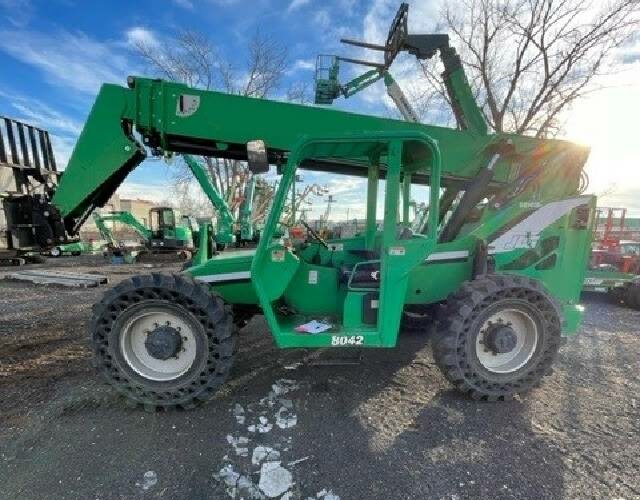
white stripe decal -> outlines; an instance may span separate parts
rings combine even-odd
[[[448,251],[446,252],[440,252],[434,253],[428,256],[425,262],[430,262],[446,260],[463,259],[467,258],[469,255],[469,251]]]
[[[237,272],[233,272],[213,275],[198,276],[194,277],[196,280],[209,283],[212,283],[237,280],[250,279],[251,275],[250,271],[241,271]]]
[[[536,246],[540,237],[540,233],[549,226],[578,206],[588,203],[589,197],[577,197],[549,203],[534,212],[495,240],[489,244],[489,253],[493,254],[507,252],[519,248],[532,248]]]

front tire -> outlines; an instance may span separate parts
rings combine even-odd
[[[495,401],[512,399],[515,395],[524,393],[537,386],[544,376],[551,373],[551,366],[560,346],[561,336],[560,316],[553,300],[538,281],[514,275],[490,275],[463,284],[458,292],[449,297],[442,316],[443,328],[435,338],[434,355],[437,365],[448,380],[460,391],[476,399]]]
[[[220,297],[211,294],[207,287],[185,276],[155,274],[136,276],[122,282],[106,293],[102,301],[95,306],[92,320],[89,327],[89,335],[94,353],[95,365],[109,383],[128,398],[149,408],[160,407],[176,407],[191,408],[213,396],[216,390],[226,379],[231,368],[233,355],[232,316]]]

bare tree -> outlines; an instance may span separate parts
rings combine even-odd
[[[301,104],[306,104],[311,102],[312,98],[310,86],[308,81],[299,81],[294,83],[290,85],[286,92],[286,101]]]
[[[300,216],[300,211],[303,206],[311,204],[310,197],[320,197],[327,193],[327,187],[316,183],[306,185],[300,190],[296,191],[294,200],[290,199],[284,209],[283,218],[293,224],[295,224],[295,218]]]
[[[249,42],[247,58],[239,65],[227,61],[217,52],[206,35],[193,31],[185,31],[178,34],[175,38],[162,43],[151,44],[140,41],[136,46],[137,53],[149,64],[151,70],[166,79],[182,82],[195,87],[223,90],[228,93],[260,98],[271,96],[280,89],[287,62],[286,48],[272,38],[258,30]],[[244,188],[249,177],[249,173],[245,162],[225,159],[204,157],[211,182],[226,200],[232,211],[236,211],[243,198]],[[174,177],[174,189],[182,195],[180,199],[187,200],[184,187],[189,185],[192,177],[186,165],[180,162]],[[273,196],[273,190],[263,190],[261,196]]]
[[[600,0],[593,2],[578,0],[456,0],[446,2],[442,12],[444,26],[450,33],[453,45],[457,47],[468,71],[469,81],[480,103],[487,122],[494,130],[539,136],[552,136],[560,132],[562,112],[578,98],[597,88],[599,76],[612,72],[609,60],[639,25],[639,0]],[[429,99],[439,98],[441,104],[448,103],[448,97],[433,61],[422,64],[424,77],[430,89],[422,98]]]

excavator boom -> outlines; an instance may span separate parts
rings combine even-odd
[[[152,231],[139,221],[130,212],[124,211],[117,211],[104,214],[98,214],[94,213],[94,220],[101,225],[97,227],[107,227],[104,223],[108,221],[121,223],[130,227],[145,241],[151,239],[152,235]]]

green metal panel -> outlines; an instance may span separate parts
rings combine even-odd
[[[107,201],[128,173],[143,160],[146,155],[143,148],[123,128],[123,121],[133,116],[136,107],[135,102],[136,95],[127,89],[113,85],[103,85],[98,95],[72,153],[63,177],[64,181],[59,183],[52,201],[64,216],[70,218],[86,217],[86,212],[92,205],[101,206]],[[69,229],[73,224],[66,224]]]
[[[293,277],[289,282],[283,296],[287,304],[294,309],[304,314],[311,315],[337,314],[342,309],[342,305],[336,292],[338,288],[338,269],[333,267],[316,265],[301,261]]]
[[[187,270],[190,275],[207,283],[227,301],[233,304],[257,304],[257,299],[250,279],[250,269],[255,253],[255,249],[249,250],[227,251],[218,254],[200,265],[196,255],[195,265]]]

